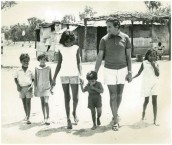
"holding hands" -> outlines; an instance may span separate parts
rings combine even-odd
[[[131,82],[133,78],[132,77],[132,73],[130,72],[128,72],[127,76],[126,74],[126,79],[128,82],[129,84]]]

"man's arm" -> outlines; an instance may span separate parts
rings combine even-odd
[[[95,71],[98,73],[100,67],[103,59],[104,53],[104,51],[103,50],[99,50],[98,57],[97,55],[95,67]]]
[[[131,58],[131,49],[126,49],[126,54],[127,64],[128,72],[131,73],[132,71]]]
[[[99,52],[96,59],[95,70],[98,74],[98,72],[100,67],[103,59],[105,48],[105,42],[103,38],[100,40],[99,48]]]

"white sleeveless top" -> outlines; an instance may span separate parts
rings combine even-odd
[[[77,64],[77,52],[79,47],[76,45],[74,45],[70,47],[64,47],[62,44],[59,49],[60,54],[61,52],[62,58],[62,62],[60,72],[59,71],[60,76],[78,76],[79,74],[79,72]]]

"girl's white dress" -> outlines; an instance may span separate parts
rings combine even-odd
[[[153,68],[151,64],[148,60],[144,60],[146,61],[143,61],[143,76],[142,81],[141,96],[144,97],[148,97],[153,95],[157,95],[158,94],[158,90],[157,86],[159,78],[159,77],[156,76]],[[156,61],[155,65],[158,66],[158,64]]]
[[[43,67],[43,68],[39,66],[35,68],[35,80],[37,84],[36,95],[36,96],[40,97],[45,96],[50,96],[51,93],[50,92],[51,85],[50,84],[50,78],[51,68],[48,66]]]
[[[62,56],[62,61],[61,68],[59,74],[61,76],[79,76],[79,72],[77,62],[77,52],[79,48],[77,45],[74,45],[70,47],[66,47],[62,45],[61,46],[60,48],[59,46],[59,50]]]

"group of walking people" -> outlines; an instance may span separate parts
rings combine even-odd
[[[49,125],[49,106],[48,102],[50,94],[52,93],[52,89],[56,84],[56,79],[59,74],[64,94],[65,107],[67,119],[67,128],[72,130],[72,125],[70,117],[70,105],[71,93],[72,95],[73,104],[73,108],[72,115],[73,115],[75,124],[78,124],[79,119],[76,112],[78,103],[78,98],[79,84],[81,87],[82,92],[88,92],[88,108],[90,109],[92,118],[93,125],[91,129],[96,129],[98,125],[102,125],[100,119],[102,112],[102,105],[101,94],[104,90],[101,82],[97,81],[99,69],[103,60],[105,61],[103,71],[104,69],[104,82],[107,86],[109,91],[110,97],[110,105],[112,113],[112,130],[118,131],[119,127],[119,116],[118,111],[121,103],[124,87],[125,81],[131,82],[134,78],[138,77],[143,72],[142,96],[146,98],[143,105],[142,120],[145,116],[145,112],[147,105],[149,101],[149,97],[152,96],[153,107],[154,117],[154,124],[157,125],[156,121],[157,111],[157,85],[159,74],[159,67],[157,61],[157,51],[153,49],[148,50],[142,63],[140,69],[137,74],[133,78],[132,74],[131,51],[131,45],[130,41],[129,36],[124,33],[120,31],[120,21],[117,19],[109,17],[106,22],[107,28],[107,33],[100,41],[99,48],[99,52],[96,60],[95,69],[88,72],[86,76],[87,84],[84,84],[82,73],[82,69],[80,55],[80,51],[79,46],[75,45],[76,37],[73,32],[67,30],[63,32],[61,38],[59,42],[61,46],[58,50],[58,62],[53,77],[50,66],[46,66],[47,56],[44,54],[39,55],[37,59],[41,64],[35,68],[35,75],[28,69],[30,58],[28,54],[21,54],[20,59],[22,66],[16,73],[14,77],[20,97],[22,100],[26,116],[24,120],[28,125],[30,122],[31,99],[33,95],[32,91],[34,87],[34,96],[40,97],[44,119],[43,124]],[[70,87],[72,92],[70,93]]]

